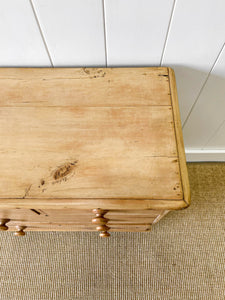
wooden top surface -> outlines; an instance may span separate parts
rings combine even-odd
[[[5,199],[63,199],[96,199],[174,201],[183,201],[189,202],[187,177],[177,101],[175,83],[171,69],[165,68],[112,68],[108,69],[82,68],[37,69],[11,68],[0,68],[0,198]]]

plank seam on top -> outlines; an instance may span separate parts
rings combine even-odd
[[[99,199],[99,198],[91,198],[91,199]],[[109,198],[102,198],[102,199],[109,199]],[[74,199],[74,198],[68,198],[68,199]],[[142,200],[142,199],[146,199],[146,198],[140,198]],[[173,199],[168,199],[168,200],[173,200]],[[177,200],[179,201],[180,199],[176,199]],[[118,198],[114,198],[114,199],[118,199]],[[162,75],[162,76],[165,76],[165,75]],[[154,200],[154,199],[151,199],[151,200]],[[169,106],[171,106],[170,104]],[[130,199],[130,197],[128,199]],[[83,200],[84,198],[82,198]],[[18,198],[21,199],[21,198]],[[79,199],[79,198],[76,198]],[[87,198],[90,199],[90,198]],[[126,199],[124,198],[124,199]],[[177,157],[177,156],[176,156]],[[135,199],[135,198],[134,198]],[[174,199],[175,200],[175,199]]]

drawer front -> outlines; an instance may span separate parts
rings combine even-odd
[[[100,209],[92,210],[62,209],[49,209],[45,210],[37,209],[4,209],[0,211],[0,219],[7,224],[2,226],[2,230],[8,230],[3,227],[7,226],[10,231],[14,231],[18,226],[22,227],[25,231],[96,231],[121,231],[140,232],[149,231],[152,224],[162,217],[167,211],[151,210],[115,210],[105,211]]]
[[[20,222],[25,223],[23,222],[54,223],[72,223],[76,224],[91,223],[91,221],[94,216],[92,210],[85,210],[65,209],[61,210],[55,209],[40,210],[42,209],[2,209],[0,212],[0,219],[9,219],[12,223]],[[106,212],[104,216],[108,219],[111,224],[124,223],[146,223],[153,222],[157,217],[163,213],[163,211],[155,210],[111,210]]]
[[[34,232],[38,232],[53,231],[62,231],[68,232],[79,231],[92,232],[96,232],[95,226],[91,224],[76,225],[72,224],[54,224],[32,223],[27,223],[23,225],[25,226],[24,231]],[[113,225],[111,226],[109,231],[112,232],[147,232],[151,230],[151,225],[126,224],[122,225]],[[12,231],[15,232],[18,230],[16,225],[14,224],[10,224],[8,231]]]

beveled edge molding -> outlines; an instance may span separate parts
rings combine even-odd
[[[185,154],[183,136],[181,123],[179,107],[179,103],[177,93],[176,82],[175,73],[173,69],[172,68],[168,68],[169,74],[169,82],[171,94],[171,99],[173,108],[173,112],[175,131],[177,147],[180,169],[181,179],[183,190],[183,200],[187,207],[190,205],[191,199],[189,180],[186,162],[186,158]]]
[[[43,209],[66,209],[70,208],[79,209],[86,209],[91,210],[97,207],[107,210],[116,209],[129,209],[134,210],[141,209],[148,210],[146,209],[161,210],[177,210],[182,209],[187,207],[187,205],[183,199],[179,200],[166,200],[132,199],[92,199],[82,198],[84,199],[60,198],[57,199],[51,198],[0,198],[0,209],[17,209],[15,208],[37,209],[41,207]]]

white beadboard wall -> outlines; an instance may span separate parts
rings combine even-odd
[[[34,10],[50,54],[52,62],[55,67],[68,66],[76,66],[78,67],[87,65],[91,67],[96,66],[106,66],[104,31],[104,24],[102,0],[32,0]]]
[[[225,11],[225,0],[219,0],[55,0],[0,0],[0,33],[1,37],[0,56],[0,66],[31,67],[79,67],[98,66],[102,67],[119,66],[169,66],[174,68],[176,74],[178,91],[186,152],[188,161],[225,161]]]
[[[19,67],[23,66],[27,67],[32,66],[43,66],[50,67],[51,65],[38,25],[34,17],[33,11],[29,1],[25,0],[13,1],[15,0],[0,0],[0,66],[5,67]]]
[[[132,0],[105,0],[105,17],[106,39],[107,65],[111,67],[118,66],[156,66],[160,65],[170,18],[173,6],[173,0]]]

